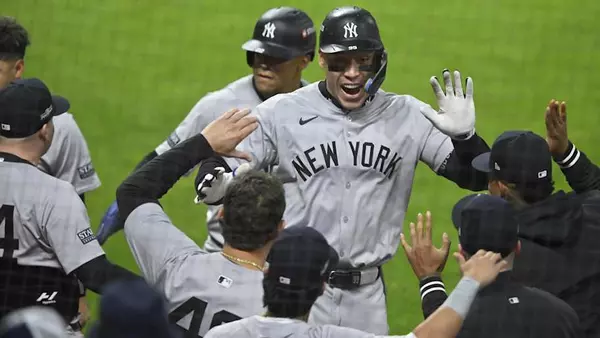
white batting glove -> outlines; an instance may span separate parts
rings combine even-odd
[[[475,134],[475,107],[473,97],[473,82],[471,78],[467,76],[466,83],[466,93],[463,94],[463,90],[461,80],[461,76],[458,71],[454,71],[454,87],[452,83],[450,71],[444,68],[443,75],[446,93],[444,93],[438,80],[435,76],[430,78],[430,82],[438,103],[439,111],[435,111],[431,106],[426,106],[421,108],[421,113],[438,129],[445,134],[456,140],[466,140]]]
[[[216,167],[212,174],[207,174],[196,188],[197,195],[193,201],[197,204],[203,203],[209,205],[216,205],[223,199],[226,189],[235,176],[246,172],[251,169],[251,165],[248,163],[244,163],[237,168],[232,172],[225,172],[224,167]]]

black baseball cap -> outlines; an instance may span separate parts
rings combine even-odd
[[[268,269],[265,276],[266,280],[272,283],[279,289],[294,291],[313,289],[321,287],[333,269],[337,266],[339,259],[337,252],[330,246],[324,236],[314,228],[303,226],[292,226],[283,230],[275,241],[267,257]]]
[[[0,136],[11,138],[24,138],[32,135],[41,129],[43,125],[51,121],[53,117],[66,112],[70,107],[69,103],[65,98],[58,96],[52,96],[46,85],[40,80],[36,78],[13,80],[8,86],[0,90]]]
[[[471,255],[482,249],[499,253],[505,257],[515,250],[518,242],[519,226],[516,216],[516,212],[510,203],[499,197],[485,194],[472,194],[463,198],[456,203],[452,211],[452,220],[455,227],[457,228],[459,236],[459,241],[464,251]]]
[[[495,140],[490,152],[481,154],[474,158],[472,162],[472,166],[479,171],[490,173],[493,178],[518,185],[520,184],[539,185],[551,184],[552,180],[552,157],[547,143],[545,139],[530,131],[506,131]]]

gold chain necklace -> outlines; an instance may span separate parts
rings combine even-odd
[[[223,256],[231,261],[244,264],[248,264],[256,268],[261,271],[264,271],[264,266],[260,266],[260,265],[254,262],[247,260],[238,258],[228,254],[221,252],[221,253]]]

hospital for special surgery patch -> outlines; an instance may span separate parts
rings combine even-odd
[[[179,137],[176,133],[177,132],[174,132],[168,137],[167,142],[170,147],[174,147],[176,145],[180,142],[180,138]]]
[[[88,228],[78,233],[77,234],[78,237],[84,245],[96,239],[94,234],[91,229],[92,228]]]
[[[80,179],[82,179],[82,180],[90,177],[95,174],[95,170],[91,162],[87,164],[78,168],[78,171]]]

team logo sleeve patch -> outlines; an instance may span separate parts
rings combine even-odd
[[[94,175],[95,174],[95,170],[91,162],[87,164],[78,168],[78,171],[80,179],[85,179],[90,177]]]
[[[77,234],[78,237],[84,245],[96,239],[95,235],[94,234],[91,229],[92,228],[88,228],[78,233]]]

